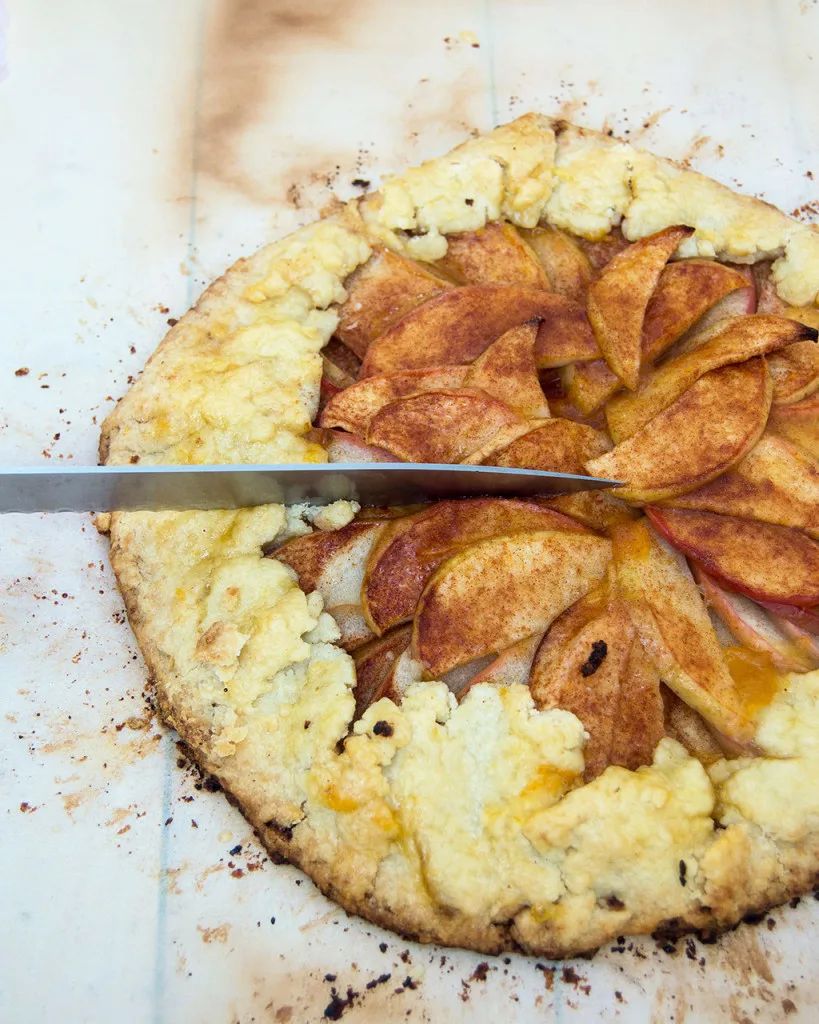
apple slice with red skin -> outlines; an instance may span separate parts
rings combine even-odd
[[[585,305],[588,289],[596,273],[589,259],[577,242],[564,232],[554,227],[546,225],[520,232],[525,241],[530,245],[546,271],[551,290]]]
[[[490,222],[476,231],[454,233],[447,236],[447,255],[437,262],[436,266],[454,280],[471,285],[501,284],[506,285],[520,285],[550,291],[550,280],[540,261],[512,224],[504,221]]]
[[[772,406],[767,429],[777,436],[785,438],[796,444],[812,456],[819,459],[819,393],[792,405]]]
[[[770,356],[768,363],[774,386],[773,401],[775,405],[792,405],[798,403],[819,391],[819,349],[814,335],[810,340],[801,340]],[[804,328],[813,332],[814,328]]]
[[[788,621],[796,625],[801,629],[815,636],[819,636],[819,608],[813,607],[805,608],[792,605],[768,601],[758,601],[760,605],[779,619]]]
[[[396,629],[358,649],[353,655],[356,671],[356,682],[354,693],[356,702],[355,719],[360,718],[366,708],[378,698],[387,677],[392,670],[398,657],[408,648],[411,640],[412,627],[408,625]]]
[[[361,378],[394,370],[471,363],[495,340],[510,329],[538,317],[542,319],[536,354],[538,365],[558,365],[554,359],[566,362],[589,350],[591,330],[582,307],[559,295],[536,289],[517,286],[486,285],[457,288],[440,295],[412,310],[383,334],[369,347],[362,366]],[[591,336],[591,347],[598,353]]]
[[[326,449],[329,463],[361,462],[363,463],[394,462],[404,461],[388,450],[367,444],[361,437],[338,430],[315,428],[308,434]]]
[[[657,285],[663,267],[681,242],[692,234],[694,229],[686,226],[674,226],[637,241],[612,259],[589,289],[587,304],[587,310],[598,345],[608,366],[630,390],[637,390],[642,358],[641,340],[643,324],[648,303]]]
[[[436,391],[407,396],[384,407],[371,418],[367,433],[367,443],[393,452],[400,460],[425,463],[459,463],[501,429],[522,419],[511,408],[479,389],[462,388]]]
[[[638,431],[673,402],[706,373],[726,365],[740,363],[751,358],[794,347],[795,342],[816,338],[816,333],[813,329],[784,317],[756,315],[733,318],[723,323],[719,331],[700,347],[666,362],[642,377],[639,391],[617,395],[607,404],[606,413],[609,430],[615,442],[620,442]]]
[[[536,319],[511,329],[487,347],[468,369],[462,386],[482,389],[488,394],[504,403],[521,416],[527,418],[548,418],[549,407],[540,385],[534,351],[540,320]]]
[[[737,516],[819,533],[819,464],[798,446],[766,432],[751,451],[735,466],[701,488],[669,500],[670,507]]]
[[[810,662],[814,668],[819,667],[819,637],[814,630],[809,630],[791,619],[782,617],[770,611],[771,619],[785,633]]]
[[[360,599],[366,619],[374,632],[381,633],[412,618],[425,587],[435,570],[445,559],[475,542],[525,530],[553,529],[584,534],[588,532],[577,522],[534,501],[502,498],[477,498],[458,501],[442,501],[415,515],[389,525],[373,546],[364,576]]]
[[[819,604],[819,545],[802,531],[732,516],[722,516],[713,513],[650,507],[645,510],[652,523],[674,547],[695,561],[725,586],[760,601],[768,601],[808,608]]]
[[[578,474],[585,474],[585,462],[610,450],[612,445],[605,434],[590,427],[564,419],[552,419],[537,428],[526,433],[497,450],[483,460],[484,464],[513,468],[521,468]]]
[[[371,343],[411,310],[453,287],[451,283],[430,268],[384,248],[377,247],[368,261],[356,270],[344,281],[347,299],[337,307],[339,321],[336,336],[362,360]]]
[[[646,426],[616,446],[613,450],[586,463],[586,469],[592,475],[625,482],[625,486],[618,488],[618,496],[633,504],[646,504],[670,499],[702,486],[738,462],[753,448],[765,428],[771,401],[771,382],[763,359],[759,357],[739,364],[726,366],[706,374]]]
[[[396,371],[362,379],[334,397],[325,407],[320,418],[320,426],[340,428],[365,437],[370,420],[381,408],[406,395],[439,389],[461,388],[470,369],[466,366],[444,366],[404,371]]]
[[[718,731],[739,743],[749,743],[755,734],[751,715],[729,671],[705,604],[683,556],[654,535],[643,517],[638,521],[619,524],[611,530],[617,595],[627,602],[630,616],[645,649],[666,684]]]
[[[765,653],[770,657],[773,665],[779,672],[806,672],[815,667],[775,624],[760,605],[745,596],[726,590],[711,576],[695,563],[693,567],[693,574],[699,585],[708,606],[712,608],[737,642],[750,650]]]
[[[543,530],[508,534],[475,543],[444,561],[426,585],[415,615],[412,652],[423,664],[428,678],[436,678],[453,668],[489,653],[500,652],[519,640],[547,628],[556,616],[600,581],[611,558],[611,542],[586,532],[559,530]]]

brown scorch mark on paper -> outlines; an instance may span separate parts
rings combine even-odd
[[[209,944],[215,942],[226,943],[230,930],[230,925],[226,923],[212,928],[207,928],[197,924],[197,931],[201,934],[203,943]]]

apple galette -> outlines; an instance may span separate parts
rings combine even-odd
[[[484,464],[588,473],[623,482],[620,488],[536,499],[477,498],[401,508],[271,506],[228,512],[114,514],[110,519],[112,562],[165,719],[240,805],[270,851],[299,865],[342,906],[407,936],[494,952],[510,948],[561,958],[625,933],[720,929],[810,888],[819,876],[819,535],[819,232],[697,174],[615,139],[529,114],[408,173],[232,267],[173,329],[104,426],[101,454],[109,464],[384,460]]]

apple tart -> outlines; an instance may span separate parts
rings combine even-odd
[[[112,562],[166,722],[234,798],[271,853],[300,865],[342,907],[411,938],[495,952],[512,949],[557,958],[590,950],[617,935],[695,930],[711,934],[813,887],[819,871],[819,636],[819,233],[766,205],[614,138],[529,114],[399,177],[231,268],[174,327],[104,425],[100,457],[107,463],[394,461],[486,464],[592,474],[622,481],[621,488],[536,499],[477,498],[404,508],[269,506],[232,512],[116,513],[108,521]]]

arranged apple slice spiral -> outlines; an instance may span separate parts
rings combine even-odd
[[[316,436],[333,462],[350,458],[473,463],[604,475],[624,481],[612,494],[577,494],[537,501],[491,498],[444,502],[380,519],[367,515],[332,533],[317,532],[292,540],[273,554],[296,573],[303,590],[319,592],[357,666],[356,716],[381,699],[401,700],[408,687],[421,680],[442,679],[460,701],[474,685],[528,683],[537,707],[571,710],[586,728],[585,780],[594,779],[611,764],[633,769],[650,762],[660,738],[671,735],[707,764],[726,753],[754,752],[755,713],[771,698],[783,673],[819,666],[819,486],[817,455],[819,360],[814,327],[778,299],[765,266],[750,269],[703,259],[668,261],[691,230],[677,225],[631,245],[618,233],[591,244],[548,226],[525,232],[501,221],[451,238],[445,259],[427,266],[382,249],[349,278],[336,338],[325,351],[325,384]]]

